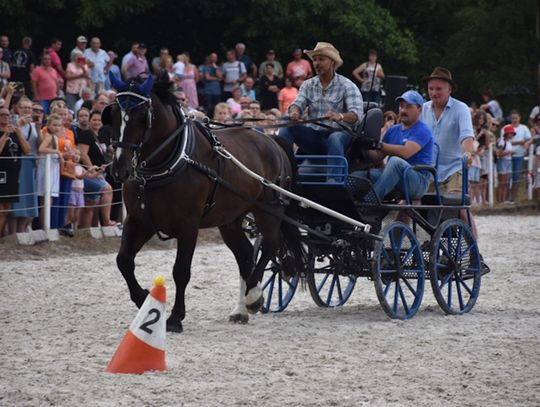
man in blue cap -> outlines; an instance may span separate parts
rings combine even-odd
[[[418,165],[426,165],[431,166],[433,162],[433,137],[430,129],[420,118],[424,101],[422,96],[417,91],[409,90],[404,93],[395,100],[399,103],[399,115],[402,123],[393,126],[385,134],[382,141],[372,141],[368,139],[362,140],[362,147],[368,149],[373,162],[381,161],[386,155],[390,156],[384,170],[374,169],[369,170],[369,177],[374,183],[373,188],[380,201],[396,187],[401,190],[403,174],[406,168]],[[411,199],[417,199],[423,196],[428,189],[431,178],[431,173],[425,170],[419,170],[411,169],[407,175],[408,192]],[[353,175],[367,177],[367,171],[356,171]]]

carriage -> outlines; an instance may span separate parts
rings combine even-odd
[[[353,142],[347,158],[332,156],[293,156],[291,146],[283,140],[262,135],[254,130],[237,126],[216,130],[188,115],[177,105],[166,74],[154,84],[151,75],[142,84],[134,80],[119,82],[111,75],[111,82],[118,91],[117,100],[102,113],[103,122],[112,125],[112,139],[116,149],[111,168],[112,174],[124,183],[123,194],[127,212],[117,264],[128,286],[132,301],[140,307],[148,294],[135,278],[135,255],[154,234],[161,239],[178,239],[178,247],[172,275],[177,287],[174,306],[167,321],[168,331],[182,332],[185,314],[185,291],[190,279],[192,257],[199,228],[218,227],[225,243],[235,255],[241,279],[239,303],[229,317],[236,322],[248,322],[248,312],[282,312],[290,302],[301,279],[306,281],[313,299],[321,307],[341,306],[349,299],[359,276],[372,279],[381,305],[390,318],[406,319],[412,317],[420,307],[426,278],[430,279],[436,299],[446,314],[461,314],[470,311],[478,298],[483,264],[471,227],[468,199],[465,188],[459,197],[436,193],[424,195],[420,203],[411,202],[405,180],[400,195],[379,203],[369,179],[349,175],[349,167],[364,163],[362,147]],[[383,114],[379,108],[369,108],[355,137],[379,138]],[[254,249],[246,234],[246,230],[256,237]],[[463,184],[467,186],[467,169],[463,165]],[[422,168],[436,176],[436,166]],[[460,210],[467,213],[467,222],[460,221]],[[252,213],[254,222],[246,221],[245,213]],[[294,160],[298,161],[297,174],[293,174]]]
[[[265,296],[263,312],[283,312],[292,300],[300,281],[305,281],[315,303],[321,307],[336,307],[344,305],[351,296],[357,280],[363,277],[373,281],[378,299],[385,313],[392,319],[410,319],[419,310],[428,278],[438,304],[446,314],[465,314],[473,308],[479,295],[482,270],[481,254],[471,228],[469,198],[467,194],[467,178],[466,157],[463,161],[463,191],[459,194],[441,193],[435,182],[435,191],[424,195],[419,203],[413,203],[409,197],[405,171],[402,191],[380,202],[374,193],[369,179],[349,175],[349,161],[342,157],[297,155],[298,167],[296,182],[296,193],[342,215],[339,219],[325,211],[300,204],[294,220],[304,225],[301,235],[301,250],[303,270],[295,269],[294,252],[284,241],[275,255],[266,265],[261,287]],[[378,137],[383,112],[376,108],[368,110],[362,129],[367,137]],[[438,151],[436,146],[436,166],[424,168],[436,178]],[[256,239],[254,258],[259,258],[261,249],[260,239]],[[462,209],[467,215],[466,223],[459,218]],[[368,225],[361,229],[358,224]]]

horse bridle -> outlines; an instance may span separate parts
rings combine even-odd
[[[146,97],[131,91],[125,91],[123,92],[119,92],[116,97],[115,104],[119,106],[121,114],[121,119],[120,140],[112,142],[113,148],[126,148],[138,152],[142,146],[149,138],[149,132],[152,128],[153,114],[152,101],[151,97]],[[132,111],[140,107],[146,105],[146,114],[147,118],[143,137],[139,143],[130,143],[123,141],[124,131]],[[139,101],[131,107],[128,102],[129,102],[132,97]],[[120,98],[124,97],[128,99],[123,102]]]

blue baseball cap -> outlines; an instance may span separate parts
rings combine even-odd
[[[412,90],[409,90],[405,92],[400,96],[395,99],[396,102],[400,102],[402,100],[410,104],[415,104],[421,107],[423,106],[424,102],[424,100],[422,96],[416,91]]]

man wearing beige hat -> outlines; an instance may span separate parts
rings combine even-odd
[[[76,54],[84,54],[85,51],[87,46],[88,41],[86,37],[82,35],[76,38],[76,46],[71,50],[70,57],[70,61],[74,61]]]
[[[326,117],[324,124],[331,129],[314,124],[290,126],[280,129],[279,135],[292,143],[296,143],[301,151],[306,154],[323,154],[343,156],[352,139],[351,135],[337,123],[351,127],[355,125],[363,116],[363,103],[360,91],[352,81],[335,72],[343,63],[338,50],[332,44],[325,42],[318,42],[314,50],[303,50],[313,62],[314,69],[317,75],[304,81],[296,98],[288,108],[289,118],[293,121],[299,121],[307,109],[307,119]]]

